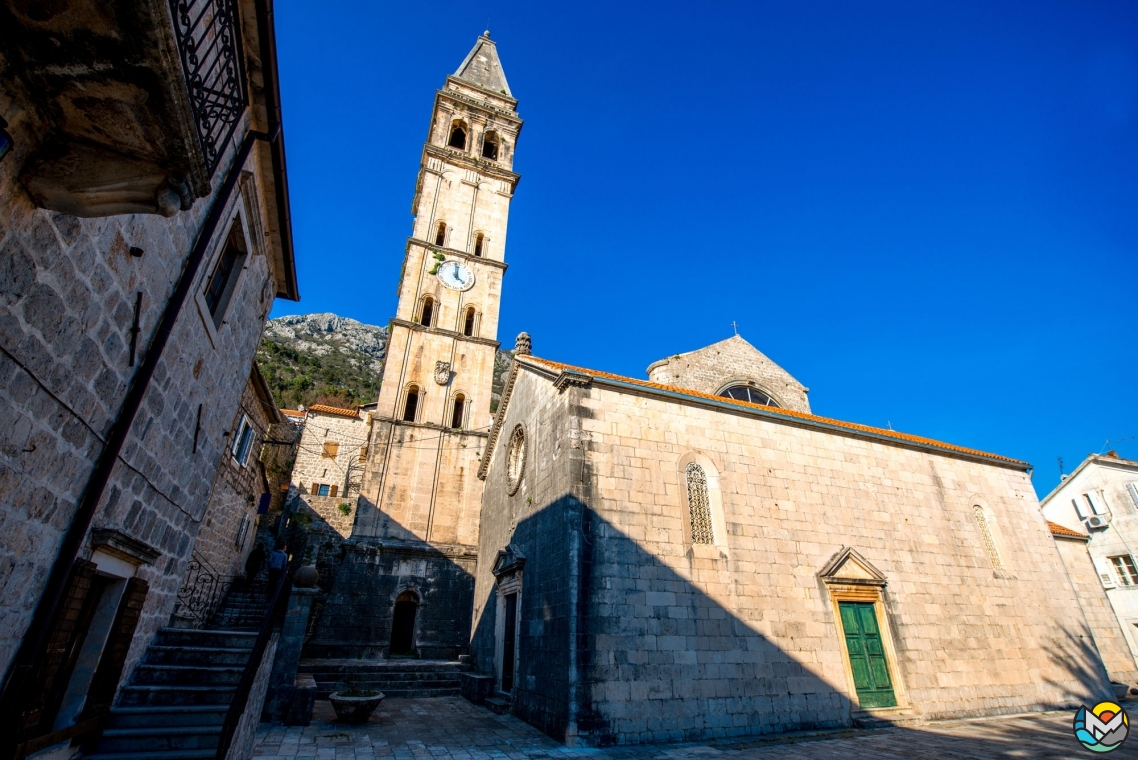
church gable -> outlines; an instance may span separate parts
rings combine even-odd
[[[648,368],[650,381],[718,395],[737,385],[746,396],[741,400],[752,400],[766,404],[762,397],[769,397],[780,407],[810,413],[806,387],[740,336],[736,335],[725,340],[697,350],[659,360]]]

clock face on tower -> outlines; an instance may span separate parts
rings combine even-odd
[[[437,276],[440,282],[446,287],[454,290],[463,291],[470,289],[474,285],[475,277],[471,269],[465,265],[455,261],[445,261],[438,267]]]

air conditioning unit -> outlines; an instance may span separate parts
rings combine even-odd
[[[1106,528],[1110,521],[1109,517],[1105,515],[1092,515],[1087,520],[1087,526],[1092,529],[1099,528]]]

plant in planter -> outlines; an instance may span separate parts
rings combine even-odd
[[[358,688],[351,680],[344,680],[347,688],[330,694],[329,698],[340,722],[351,724],[361,724],[365,723],[384,698],[384,694],[375,690]]]

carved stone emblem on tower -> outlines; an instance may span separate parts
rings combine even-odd
[[[437,384],[444,385],[448,383],[450,379],[451,369],[451,362],[436,361],[434,372],[434,379]]]

